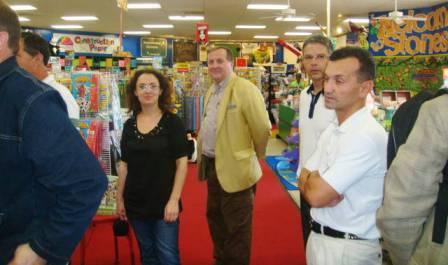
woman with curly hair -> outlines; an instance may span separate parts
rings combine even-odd
[[[180,198],[187,171],[187,142],[184,126],[179,117],[172,113],[171,91],[172,89],[167,79],[157,71],[149,70],[141,70],[136,72],[130,81],[127,92],[129,111],[132,115],[126,122],[124,126],[121,143],[121,149],[122,155],[118,173],[117,213],[122,220],[129,220],[136,235],[140,250],[142,265],[157,264],[164,264],[171,265],[180,264],[178,245],[179,214],[182,208]]]

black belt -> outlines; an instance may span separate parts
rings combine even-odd
[[[323,226],[313,220],[311,222],[311,230],[319,234],[324,234],[324,235],[336,238],[346,239],[355,240],[364,240],[356,235],[339,231],[326,226]]]

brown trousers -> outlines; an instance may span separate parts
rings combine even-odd
[[[252,221],[252,217],[255,186],[239,192],[229,193],[223,190],[217,178],[215,167],[214,159],[202,157],[207,180],[208,193],[207,206],[207,217],[209,228],[214,246],[214,253],[215,265],[250,265]]]

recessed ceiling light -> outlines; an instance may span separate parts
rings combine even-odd
[[[162,6],[158,3],[128,3],[127,6],[128,9],[160,9],[161,7]]]
[[[249,4],[247,7],[247,9],[267,10],[281,10],[288,9],[289,7],[288,5],[276,4]]]
[[[235,28],[240,29],[264,29],[267,27],[264,25],[236,25]]]
[[[257,39],[277,39],[278,37],[279,36],[269,35],[255,35],[254,38]]]
[[[19,19],[20,22],[28,22],[31,20],[28,18],[20,16]]]
[[[313,34],[310,32],[285,32],[285,34],[283,35],[290,36],[308,36]]]
[[[208,34],[211,35],[231,35],[231,31],[208,31]]]
[[[169,16],[169,19],[172,20],[191,21],[197,21],[204,20],[204,16],[197,16],[187,15],[185,16]]]
[[[10,8],[14,10],[15,11],[23,11],[36,10],[37,8],[31,5],[10,5]]]
[[[159,29],[166,28],[174,28],[174,25],[170,24],[146,24],[142,26],[145,28]]]
[[[293,22],[307,22],[311,20],[311,18],[307,17],[278,17],[274,20],[276,21]]]
[[[66,21],[95,21],[99,19],[95,16],[63,16],[60,18]]]
[[[126,35],[148,35],[152,33],[149,31],[124,31],[123,33]]]
[[[343,21],[345,22],[350,22],[354,23],[367,24],[369,23],[369,18],[348,18]]]
[[[57,29],[80,29],[84,27],[80,25],[79,25],[51,25],[52,28]]]
[[[318,26],[298,26],[294,29],[301,30],[321,30],[321,28]],[[322,27],[323,30],[324,29],[327,27]]]

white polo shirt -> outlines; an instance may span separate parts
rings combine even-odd
[[[323,133],[318,143],[317,149],[304,167],[312,171],[318,170],[322,178],[334,189],[340,194],[344,196],[343,200],[334,207],[316,208],[311,208],[311,215],[313,219],[322,225],[344,232],[351,233],[366,239],[376,239],[381,236],[376,226],[375,213],[382,203],[384,178],[386,171],[387,135],[385,131],[373,117],[368,109],[364,107],[352,115],[339,126],[337,122],[331,123]]]
[[[49,74],[42,82],[43,82],[54,88],[54,89],[58,91],[65,103],[67,107],[68,116],[75,126],[77,126],[78,121],[80,118],[80,111],[79,106],[71,93],[68,88],[67,88],[61,84],[56,81],[53,75]]]
[[[299,117],[300,138],[299,147],[299,166],[297,172],[298,177],[302,167],[311,156],[316,149],[319,138],[322,133],[328,126],[332,122],[336,119],[335,111],[325,107],[323,91],[316,95],[312,95],[313,85],[311,85],[300,94]]]

